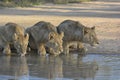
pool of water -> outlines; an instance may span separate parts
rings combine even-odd
[[[47,56],[41,57],[43,56],[29,56],[29,55],[25,57],[18,57],[12,56],[14,57],[8,56],[0,56],[0,80],[49,80],[47,79],[52,80],[120,80],[120,55],[114,54],[87,54],[86,56],[82,56],[75,54],[71,54],[73,55],[65,56],[64,55],[57,57],[51,56]]]

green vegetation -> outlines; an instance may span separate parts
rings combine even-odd
[[[74,3],[78,3],[88,1],[93,1],[91,0],[0,0],[0,6],[3,7],[14,7],[18,6],[25,7],[29,6],[42,4],[47,3],[61,4]]]

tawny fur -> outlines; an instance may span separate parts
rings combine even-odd
[[[11,54],[11,50],[10,50],[12,47],[16,49],[18,54],[23,55],[27,54],[26,53],[26,51],[28,43],[29,35],[27,34],[25,34],[25,32],[24,28],[15,23],[11,23],[12,22],[5,24],[5,25],[0,27],[0,45],[3,49],[3,53],[6,54]]]
[[[42,21],[41,21],[37,23],[31,27],[26,29],[26,32],[29,33],[30,37],[29,40],[29,44],[30,48],[35,49],[39,50],[38,51],[38,54],[43,55],[47,54],[46,53],[46,51],[45,47],[51,48],[52,50],[51,49],[51,54],[59,54],[61,52],[62,48],[62,41],[63,35],[64,34],[60,33],[61,34],[57,33],[57,30],[55,26],[48,22]]]
[[[63,53],[68,54],[69,54],[69,47],[75,43],[79,43],[79,41],[81,46],[83,45],[80,43],[85,43],[89,44],[93,46],[93,45],[98,44],[98,40],[95,32],[95,27],[90,28],[85,26],[79,22],[77,21],[70,20],[66,20],[64,21],[58,25],[58,29],[59,31],[63,31],[64,32],[63,43],[63,49],[64,49]],[[83,47],[84,49],[84,46]]]

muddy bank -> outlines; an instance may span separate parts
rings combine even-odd
[[[113,23],[109,22],[107,23],[103,23],[98,25],[97,32],[98,37],[100,41],[100,44],[95,48],[91,48],[89,45],[88,47],[89,51],[87,52],[100,53],[120,53],[120,23]]]

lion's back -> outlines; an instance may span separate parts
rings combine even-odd
[[[48,40],[48,37],[51,32],[56,32],[56,28],[55,28],[53,24],[52,26],[52,24],[48,22],[41,21],[37,23],[29,29],[34,35],[32,35],[37,37],[35,38],[39,38],[41,41],[43,38],[43,41],[46,40],[44,41]]]
[[[69,41],[76,40],[74,41],[78,40],[83,37],[83,30],[84,26],[77,21],[70,20],[66,20],[61,23],[60,24],[58,27],[59,32],[60,31],[63,31],[64,32],[64,36],[63,40],[65,41]]]
[[[5,25],[0,27],[0,34],[3,38],[4,36],[4,40],[5,39],[8,41],[12,41],[13,36],[16,32],[17,35],[24,36],[24,28],[20,26],[15,23],[12,23],[10,22],[6,24]]]
[[[48,22],[41,21],[37,23],[31,27],[30,27],[26,29],[27,34],[28,32],[30,36],[29,42],[31,47],[35,47],[35,43],[45,43],[49,41],[49,37],[51,32],[56,33],[56,29],[52,24]]]

